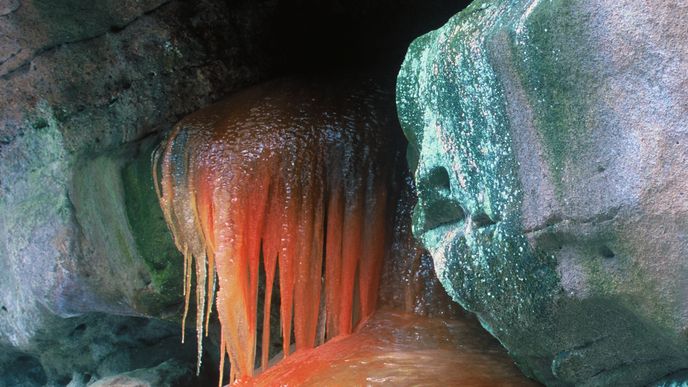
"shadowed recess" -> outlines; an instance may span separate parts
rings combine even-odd
[[[289,356],[293,333],[296,351],[311,348],[331,338],[348,334],[375,310],[380,274],[389,236],[387,220],[392,200],[392,170],[395,158],[393,108],[386,95],[367,82],[344,81],[331,84],[290,80],[276,81],[246,90],[185,118],[175,127],[154,157],[156,187],[166,220],[174,235],[177,248],[184,254],[186,315],[190,299],[192,274],[196,279],[196,326],[199,344],[208,324],[216,278],[219,284],[216,303],[221,325],[221,352],[228,355],[231,366],[230,382],[253,375],[256,354],[259,274],[261,264],[265,275],[265,291],[262,348],[269,348],[271,298],[274,286],[278,286],[281,301],[279,306],[283,356]],[[267,366],[270,351],[262,350],[261,365]]]

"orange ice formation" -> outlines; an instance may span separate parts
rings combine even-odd
[[[288,79],[253,87],[184,118],[173,130],[154,156],[154,171],[161,206],[178,248],[185,256],[185,319],[191,292],[191,277],[195,275],[196,319],[197,334],[200,344],[212,308],[216,277],[218,282],[216,305],[221,325],[222,362],[226,353],[231,364],[230,382],[252,377],[256,363],[259,281],[264,287],[261,364],[266,367],[269,355],[271,301],[274,286],[279,290],[279,309],[283,357],[289,356],[293,333],[295,351],[311,348],[334,337],[347,334],[375,310],[381,268],[389,234],[388,214],[393,192],[391,172],[398,154],[394,145],[393,103],[372,85],[347,81],[329,84]]]

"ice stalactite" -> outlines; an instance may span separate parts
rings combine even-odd
[[[296,351],[313,347],[324,340],[350,333],[357,323],[367,318],[375,309],[381,268],[391,228],[387,219],[393,194],[393,167],[398,155],[394,141],[393,112],[386,96],[371,86],[352,86],[353,81],[325,85],[312,81],[281,80],[246,90],[185,118],[175,127],[153,158],[161,206],[178,248],[184,253],[186,313],[190,302],[192,275],[196,278],[196,324],[199,346],[211,312],[216,276],[219,284],[216,303],[221,325],[221,347],[231,363],[230,381],[252,376],[255,366],[258,323],[262,323],[261,365],[266,368],[269,356],[271,298],[277,285],[281,300],[279,306],[283,357],[289,356],[293,332]],[[259,283],[265,283],[263,322],[258,321]]]

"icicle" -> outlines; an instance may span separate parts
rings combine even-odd
[[[386,226],[387,192],[379,183],[376,176],[371,174],[367,186],[363,232],[362,249],[359,267],[359,288],[361,304],[361,316],[370,316],[375,309],[377,298],[377,293],[385,250],[387,236],[385,230]]]
[[[340,276],[342,264],[342,237],[344,210],[344,202],[340,191],[337,190],[331,193],[330,199],[328,205],[327,239],[325,265],[325,281],[327,285],[325,292],[326,296],[326,338],[329,339],[339,335],[339,309],[338,304],[341,299],[341,278]]]
[[[226,340],[223,332],[221,332],[220,347],[220,357],[219,376],[218,387],[222,387],[223,385],[224,365],[226,354]],[[230,376],[230,380],[231,382],[231,378]]]
[[[263,370],[267,369],[269,357],[270,323],[270,317],[272,296],[279,246],[281,221],[279,181],[273,181],[270,186],[269,205],[269,210],[265,225],[265,229],[263,237],[263,255],[264,259],[263,264],[266,277],[265,283],[264,314],[262,343],[261,366]]]
[[[182,320],[182,336],[181,340],[183,344],[185,341],[185,335],[186,327],[185,325],[188,313],[190,301],[191,275],[191,263],[192,259],[189,253],[186,244],[183,249],[184,263],[184,287],[183,294],[185,298],[183,315]]]

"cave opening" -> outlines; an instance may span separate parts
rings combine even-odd
[[[266,65],[272,77],[292,75],[335,74],[360,74],[371,73],[384,77],[393,82],[410,42],[422,34],[439,27],[449,18],[467,6],[471,1],[434,0],[425,2],[409,0],[405,1],[392,1],[388,0],[372,1],[364,0],[346,1],[285,0],[254,2],[244,0],[228,2],[233,9],[251,9],[264,11],[253,13],[257,20],[246,24],[249,28],[243,33],[251,33],[251,29],[260,32],[252,36],[249,43],[256,55],[252,58],[257,66]]]

